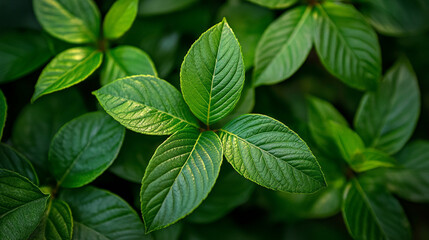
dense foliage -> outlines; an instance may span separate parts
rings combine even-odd
[[[0,239],[283,239],[427,239],[429,235],[429,134],[429,111],[427,62],[429,35],[429,2],[422,0],[247,0],[105,0],[12,0],[0,2],[0,189]]]

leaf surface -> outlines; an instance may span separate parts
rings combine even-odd
[[[113,5],[107,13],[104,20],[103,25],[103,32],[105,37],[109,39],[113,39],[121,37],[132,25],[134,21],[137,14],[138,8],[138,0],[117,0]]]
[[[9,170],[17,173],[27,178],[31,181],[36,185],[38,185],[39,181],[36,173],[32,165],[27,158],[6,144],[0,143],[0,168]]]

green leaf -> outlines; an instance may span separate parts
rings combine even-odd
[[[330,131],[337,148],[338,148],[343,159],[347,161],[350,165],[352,163],[352,159],[354,155],[359,153],[363,151],[365,147],[364,143],[357,133],[348,127],[337,123],[333,121],[329,122]]]
[[[407,200],[417,202],[429,202],[429,142],[420,140],[421,141],[415,141],[405,146],[395,157],[401,166],[401,167],[394,169],[393,168],[385,169],[386,182],[389,190]]]
[[[308,118],[308,125],[311,135],[311,136],[318,147],[326,156],[335,157],[341,156],[340,149],[338,149],[330,126],[330,120],[344,126],[348,127],[348,123],[332,104],[324,100],[312,96],[307,98]]]
[[[420,93],[416,77],[411,66],[407,60],[401,59],[387,72],[377,91],[372,93],[365,94],[361,101],[355,117],[354,123],[356,130],[368,146],[376,148],[390,154],[392,154],[400,150],[408,140],[415,129],[420,111]]]
[[[60,186],[69,188],[80,187],[91,182],[105,171],[111,165],[118,154],[124,138],[125,129],[113,119],[103,112],[92,112],[74,119],[63,126],[54,137],[51,144],[49,152],[49,166],[52,173]]]
[[[348,85],[361,90],[372,90],[376,89],[381,73],[381,54],[377,36],[373,29],[369,26],[361,15],[352,5],[326,2],[324,4],[316,6],[315,11],[316,27],[314,36],[314,40],[317,53],[323,64],[328,71]]]
[[[112,172],[116,175],[129,181],[134,182],[140,184],[144,175],[147,166],[151,157],[155,151],[158,146],[165,140],[165,137],[155,136],[150,136],[137,133],[131,131],[127,131],[125,137],[124,141],[119,154],[117,158],[109,169]]]
[[[255,67],[253,75],[253,82],[254,86],[266,84],[274,84],[288,78],[296,72],[306,59],[312,47],[312,41],[314,29],[312,15],[312,7],[306,7],[302,6],[286,12],[267,28],[257,46],[255,58]]]
[[[56,38],[72,43],[81,43],[96,42],[98,38],[100,30],[100,14],[96,5],[92,0],[33,0],[34,11],[38,20],[45,30]]]
[[[103,108],[116,120],[126,127],[134,131],[145,134],[154,135],[169,135],[179,130],[186,128],[199,128],[198,122],[192,115],[182,97],[179,91],[166,81],[149,75],[136,76],[128,77],[111,83],[94,92],[95,95]]]
[[[215,183],[219,173],[222,160],[222,146],[219,138],[214,132],[206,131],[201,133],[195,129],[188,129],[177,132],[159,146],[149,163],[144,177],[142,181],[141,196],[141,209],[147,233],[170,225],[181,219],[190,213],[205,199]]]
[[[350,162],[350,165],[354,171],[358,172],[362,172],[370,170],[381,167],[393,167],[397,165],[397,161],[396,160],[385,153],[378,150],[369,148],[369,149],[362,150],[364,151],[358,153],[353,156]]]
[[[33,102],[43,95],[65,89],[79,83],[84,80],[89,76],[101,65],[103,54],[97,50],[90,47],[75,47],[62,52],[55,57],[43,70],[36,84],[34,94],[31,100]]]
[[[45,215],[36,230],[31,235],[30,239],[35,240],[45,240],[49,239],[68,240],[72,240],[73,222],[72,213],[67,203],[63,201],[55,199],[51,199],[45,211]]]
[[[207,223],[215,221],[221,218],[236,207],[248,201],[254,189],[255,185],[238,174],[228,165],[223,165],[219,176],[212,190],[203,202],[187,219],[188,220],[197,223]]]
[[[31,181],[36,185],[39,185],[39,181],[36,173],[32,165],[27,158],[6,144],[0,143],[0,168],[10,170],[19,174],[27,178]]]
[[[48,42],[45,36],[38,32],[29,31],[23,32],[13,31],[0,34],[0,55],[2,56],[0,59],[0,83],[2,83],[17,79],[35,70],[44,64],[52,55],[51,51],[50,51]]]
[[[135,211],[129,206],[127,202],[122,199],[118,196],[103,190],[91,186],[77,189],[62,189],[59,195],[60,199],[68,203],[71,209],[73,217],[73,239],[80,240],[91,240],[96,239],[105,240],[109,239],[122,240],[139,240],[150,239],[145,234],[143,224]]]
[[[46,96],[33,104],[29,104],[22,110],[14,124],[12,131],[12,143],[15,148],[26,156],[33,164],[38,174],[41,183],[45,183],[45,179],[48,174],[48,153],[51,141],[56,132],[67,122],[76,117],[86,112],[86,108],[83,99],[75,89],[70,89],[62,92]],[[67,111],[64,111],[64,106],[67,106]]]
[[[138,75],[142,74],[145,75],[150,75],[157,76],[157,72],[153,63],[149,56],[143,51],[138,48],[130,46],[119,46],[106,52],[106,58],[101,71],[101,76],[100,76],[102,85],[105,85],[111,82],[116,80],[127,76]]]
[[[405,214],[401,206],[397,200],[386,191],[372,186],[368,183],[359,181],[355,179],[347,185],[344,194],[342,210],[344,220],[351,235],[354,239],[395,239],[400,240],[411,239],[410,226]]]
[[[138,9],[138,0],[117,0],[106,14],[103,24],[103,32],[105,37],[109,39],[115,39],[121,37],[132,25],[136,17]]]
[[[229,1],[221,7],[218,14],[218,19],[227,18],[229,24],[234,31],[237,38],[240,43],[246,70],[250,69],[254,65],[255,50],[260,39],[264,31],[273,20],[274,16],[273,12],[267,9],[256,6],[247,2],[237,1]]]
[[[425,30],[429,27],[427,13],[429,9],[427,3],[422,3],[425,1],[413,0],[404,1],[400,0],[372,0],[370,1],[365,1],[359,6],[359,10],[368,18],[370,22],[376,29],[379,32],[386,35],[397,36],[402,36],[419,33]]]
[[[140,0],[139,9],[139,15],[147,16],[150,15],[155,15],[164,14],[180,10],[185,8],[189,6],[198,1],[199,0]]]
[[[207,125],[213,124],[224,117],[233,110],[240,97],[241,91],[244,85],[245,69],[241,53],[240,46],[232,30],[224,18],[221,23],[217,24],[201,35],[201,37],[193,44],[185,57],[181,68],[180,79],[183,96],[195,116]]]
[[[249,1],[259,5],[274,9],[281,9],[286,8],[296,3],[299,0],[247,0]]]
[[[3,130],[5,126],[7,114],[7,108],[8,108],[7,104],[6,99],[3,93],[0,88],[0,140],[1,140],[3,132]]]
[[[27,239],[36,228],[43,215],[49,195],[44,194],[32,183],[26,178],[14,172],[0,168],[0,239],[9,239],[14,240]]]
[[[253,114],[249,114],[236,118],[220,130],[220,135],[223,145],[226,158],[236,170],[245,177],[254,182],[270,189],[289,192],[304,193],[314,192],[326,186],[325,180],[318,163],[308,147],[300,137],[286,126],[276,120],[266,116]]]

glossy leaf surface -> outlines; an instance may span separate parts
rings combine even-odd
[[[112,6],[106,15],[103,24],[103,32],[105,37],[109,39],[113,39],[121,37],[132,25],[137,14],[138,8],[138,0],[117,0]]]

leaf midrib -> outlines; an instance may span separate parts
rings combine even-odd
[[[310,176],[304,172],[297,169],[289,163],[286,161],[280,159],[269,152],[261,148],[241,137],[235,134],[224,129],[222,129],[218,130],[224,132],[227,134],[231,135],[248,144],[256,148],[274,158],[278,161],[284,162],[290,167],[300,173],[306,176],[310,179],[317,183],[317,184],[321,186],[324,185],[319,182],[321,181],[316,180],[314,177]]]

